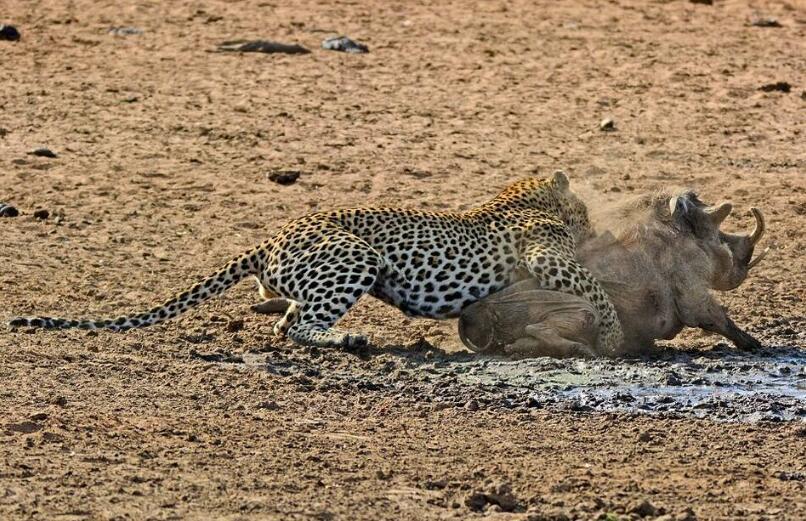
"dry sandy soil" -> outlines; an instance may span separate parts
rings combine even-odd
[[[456,211],[486,200],[515,178],[564,168],[575,182],[609,194],[630,194],[672,185],[695,187],[707,201],[733,200],[732,229],[749,228],[751,203],[767,212],[773,252],[740,289],[724,297],[736,320],[770,345],[804,348],[806,216],[806,9],[801,1],[716,1],[711,6],[679,1],[312,2],[240,1],[121,2],[0,0],[0,23],[14,23],[24,35],[20,42],[0,41],[3,75],[0,93],[0,200],[20,208],[20,217],[0,220],[0,319],[16,314],[114,315],[161,301],[273,233],[280,223],[313,210],[369,204]],[[806,511],[806,426],[801,422],[747,424],[509,407],[444,406],[417,388],[380,389],[358,377],[329,384],[329,373],[394,371],[398,361],[430,344],[448,352],[459,349],[454,323],[411,320],[375,301],[362,301],[342,325],[371,334],[374,348],[362,353],[300,349],[271,336],[268,317],[252,314],[247,307],[259,299],[249,283],[167,325],[124,333],[0,331],[0,518],[5,519],[580,519],[805,519]],[[210,53],[219,42],[237,38],[265,38],[306,45],[311,55]],[[341,32],[370,45],[370,55],[350,55],[318,49],[322,38]],[[249,354],[307,366],[305,374],[234,362]],[[710,349],[719,339],[689,331],[673,344],[688,349]],[[283,187],[266,179],[277,169],[301,170],[299,182]],[[748,24],[756,16],[776,17],[783,27],[763,28]],[[142,35],[116,36],[107,33],[111,26],[139,26]],[[57,152],[55,160],[26,154],[40,145]],[[616,131],[603,133],[597,126],[603,117],[614,118]],[[777,81],[792,85],[789,92],[759,90]],[[33,218],[35,209],[49,209],[47,220]]]

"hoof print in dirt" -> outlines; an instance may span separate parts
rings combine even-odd
[[[11,25],[0,24],[0,40],[14,41],[18,41],[21,37],[21,36],[17,28]]]
[[[249,41],[243,40],[225,41],[217,46],[217,50],[221,52],[249,52],[272,53],[295,54],[307,54],[311,52],[307,49],[297,44],[287,44],[264,40],[255,40]]]
[[[57,158],[57,154],[48,148],[42,147],[33,150],[29,152],[29,155],[33,155],[38,157]]]
[[[14,207],[5,203],[0,202],[0,217],[16,217],[19,215],[19,211]]]
[[[759,90],[765,92],[776,92],[789,93],[791,90],[791,84],[787,82],[780,81],[777,82],[766,84],[760,87],[759,86]]]
[[[333,37],[323,40],[321,46],[323,49],[350,53],[368,53],[369,50],[367,45],[355,41],[346,36],[341,36],[339,37]]]
[[[267,174],[267,178],[271,181],[281,185],[290,185],[295,183],[299,178],[302,172],[291,170],[281,170],[279,171],[275,171]]]
[[[118,27],[111,27],[108,31],[109,34],[116,36],[124,36],[141,35],[145,32],[141,29],[136,27],[123,26]]]

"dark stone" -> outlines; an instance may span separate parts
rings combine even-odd
[[[283,185],[289,185],[295,183],[301,175],[301,171],[287,170],[280,170],[268,174],[268,179],[278,184]]]
[[[228,41],[219,44],[217,50],[221,52],[250,52],[273,53],[296,54],[309,54],[309,50],[297,44],[287,44],[264,40],[254,40],[250,41],[240,40]]]
[[[21,35],[17,29],[17,28],[11,25],[0,24],[0,40],[14,41],[18,41],[21,37]]]
[[[368,53],[369,51],[368,46],[359,42],[354,41],[346,36],[342,36],[338,37],[333,37],[323,40],[321,47],[324,49],[350,53]]]
[[[787,82],[781,81],[777,82],[766,84],[760,87],[759,90],[766,92],[778,92],[789,93],[791,90],[791,85]]]
[[[41,148],[37,148],[28,153],[31,155],[37,156],[39,157],[56,158],[58,155],[51,150],[42,146]]]
[[[39,209],[34,212],[33,215],[36,219],[45,220],[49,218],[49,211],[45,209]]]
[[[15,217],[19,215],[19,211],[14,207],[10,205],[0,202],[0,217]]]
[[[760,17],[762,18],[756,18],[751,21],[750,25],[755,27],[770,28],[779,28],[783,26],[777,19],[773,18],[766,18]]]

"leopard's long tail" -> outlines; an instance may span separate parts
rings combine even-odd
[[[41,316],[33,317],[16,317],[9,321],[9,327],[29,327],[51,329],[79,328],[84,329],[106,329],[118,331],[134,328],[151,326],[176,317],[204,302],[223,293],[246,277],[260,273],[265,260],[265,251],[257,247],[233,259],[220,270],[160,305],[147,311],[113,318],[97,319],[71,319]]]

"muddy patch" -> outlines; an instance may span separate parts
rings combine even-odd
[[[742,353],[726,347],[704,352],[667,351],[659,355],[620,359],[540,358],[520,360],[447,353],[428,347],[417,346],[413,349],[398,349],[360,353],[350,353],[305,349],[246,354],[243,358],[245,368],[264,370],[279,377],[292,378],[304,390],[367,390],[393,395],[397,398],[436,407],[547,409],[586,412],[616,412],[653,415],[663,417],[690,417],[733,422],[782,421],[806,421],[806,351],[795,348],[768,349],[757,353]]]

